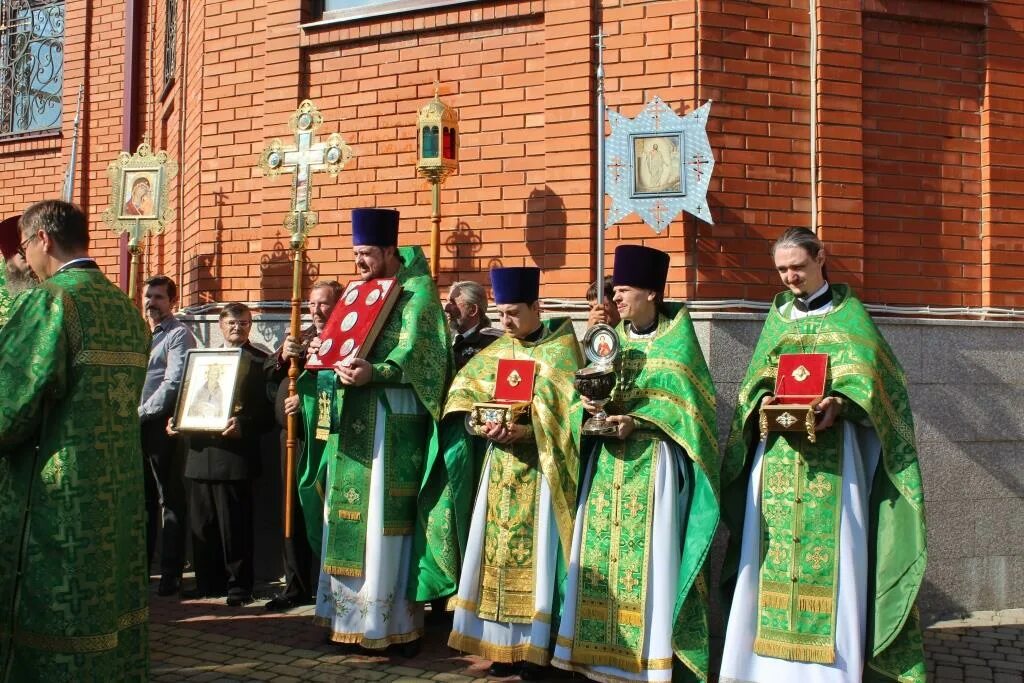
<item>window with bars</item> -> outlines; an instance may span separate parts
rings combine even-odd
[[[175,77],[176,63],[177,25],[178,18],[177,7],[177,0],[165,0],[165,20],[163,78],[164,88],[168,87]]]
[[[51,0],[1,0],[0,5],[0,137],[59,129],[61,124],[64,50],[65,2]]]

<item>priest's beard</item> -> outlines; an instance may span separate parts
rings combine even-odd
[[[6,287],[10,295],[15,296],[35,285],[37,281],[31,270],[19,271],[9,268],[6,270]]]

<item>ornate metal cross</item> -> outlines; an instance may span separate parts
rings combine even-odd
[[[293,174],[290,212],[285,217],[284,224],[291,234],[290,240],[293,256],[290,336],[296,340],[300,337],[302,285],[301,280],[304,245],[307,234],[317,224],[317,214],[310,207],[313,173],[325,171],[335,178],[354,154],[338,132],[331,134],[325,143],[315,141],[316,131],[323,122],[323,117],[311,100],[304,100],[289,119],[289,126],[295,136],[295,146],[286,148],[280,139],[272,140],[260,156],[259,165],[267,177],[272,178],[286,172]],[[287,539],[292,536],[292,515],[296,451],[298,442],[298,415],[289,415],[287,427],[284,508],[284,534]],[[289,396],[296,395],[296,380],[299,374],[297,358],[292,357],[289,369]]]
[[[296,249],[302,246],[308,233],[317,223],[317,213],[310,209],[313,173],[325,171],[335,178],[353,156],[353,151],[339,133],[332,133],[325,142],[315,142],[316,131],[323,122],[323,117],[311,100],[304,100],[289,120],[289,126],[295,137],[295,146],[286,148],[280,139],[272,140],[261,154],[259,165],[268,177],[272,178],[284,173],[293,173],[291,207],[285,219],[285,226],[291,233],[292,248]]]

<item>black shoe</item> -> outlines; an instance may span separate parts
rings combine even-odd
[[[516,664],[510,663],[493,662],[488,671],[488,675],[499,678],[510,677],[518,673]]]
[[[286,611],[297,607],[312,604],[314,602],[310,599],[306,599],[292,598],[280,593],[271,599],[265,604],[266,611],[277,612]]]
[[[414,658],[420,653],[421,649],[422,640],[418,638],[417,639],[406,643],[399,644],[396,649],[399,656],[408,659]]]
[[[157,593],[158,596],[165,597],[178,594],[180,590],[181,577],[162,576],[159,582]]]
[[[245,594],[237,594],[229,595],[226,600],[226,605],[234,607],[239,607],[247,605],[253,602],[253,598],[251,594],[247,593]]]
[[[520,667],[519,672],[520,678],[525,681],[538,681],[549,680],[551,677],[551,668],[542,666],[528,662],[523,662]]]

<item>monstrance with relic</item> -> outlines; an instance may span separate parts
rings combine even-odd
[[[315,135],[324,118],[312,101],[307,99],[303,101],[289,119],[289,127],[295,138],[295,145],[286,147],[280,139],[273,139],[263,151],[258,164],[268,179],[284,173],[292,173],[291,207],[284,219],[284,225],[289,231],[293,260],[290,333],[294,339],[300,336],[301,305],[301,278],[305,241],[309,232],[317,223],[317,213],[311,210],[311,197],[313,174],[324,171],[334,178],[355,154],[339,133],[332,133],[325,142],[316,142]],[[295,453],[297,446],[298,416],[293,414],[287,418],[286,460],[284,490],[284,536],[289,539],[292,535],[292,518]],[[297,358],[292,357],[289,369],[289,396],[296,395],[296,381],[299,371]]]
[[[137,301],[138,273],[142,242],[147,235],[163,233],[167,224],[174,220],[175,212],[168,203],[170,180],[177,174],[177,163],[164,151],[153,152],[148,140],[141,143],[135,153],[121,152],[117,158],[107,166],[111,185],[111,197],[109,206],[102,216],[105,222],[116,234],[129,233],[128,245],[131,256],[129,276],[129,294],[133,301]]]

